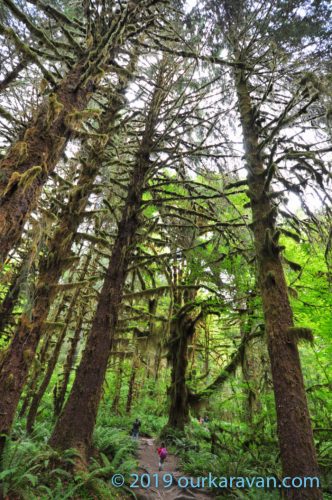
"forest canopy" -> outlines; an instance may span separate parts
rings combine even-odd
[[[332,370],[331,365],[332,285],[332,6],[323,0],[0,0],[0,499],[65,499],[161,498],[261,498],[332,499]],[[251,487],[238,481],[228,487],[181,488],[178,474],[196,479],[205,476],[274,478],[277,486]],[[141,474],[138,491],[132,490],[132,475]],[[150,492],[142,476],[154,477]],[[285,478],[298,478],[290,487],[281,481]],[[169,487],[163,481],[163,470],[171,477]],[[165,465],[160,449],[168,450]],[[316,478],[308,488],[303,479]],[[113,483],[119,473],[124,483]]]

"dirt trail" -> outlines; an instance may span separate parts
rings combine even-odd
[[[156,449],[157,445],[153,439],[147,438],[141,438],[139,444],[139,468],[137,472],[141,476],[145,473],[150,475],[151,481],[151,486],[147,489],[142,488],[133,490],[139,500],[143,500],[162,499],[166,498],[170,500],[211,500],[211,496],[209,496],[203,490],[186,488],[180,488],[177,483],[178,478],[186,475],[179,471],[177,458],[173,455],[169,454],[164,464],[162,472],[158,470],[158,457]],[[172,486],[166,489],[163,483],[163,474],[171,474],[173,478]],[[157,489],[156,484],[157,479],[159,484]],[[158,474],[158,479],[154,475]]]

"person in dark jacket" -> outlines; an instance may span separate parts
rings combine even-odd
[[[139,437],[139,431],[141,424],[140,420],[137,417],[135,421],[133,424],[133,425],[132,429],[131,434],[134,439],[138,439]]]

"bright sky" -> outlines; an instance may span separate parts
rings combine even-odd
[[[197,0],[187,0],[186,3],[186,10],[190,11],[196,4],[197,2]]]

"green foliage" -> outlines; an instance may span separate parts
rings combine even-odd
[[[117,498],[119,491],[113,490],[108,481],[110,476],[116,472],[126,475],[136,467],[136,461],[134,457],[137,447],[137,443],[131,439],[128,433],[116,427],[104,427],[97,425],[95,433],[95,444],[98,450],[98,456],[91,461],[88,472],[81,472],[74,475],[69,471],[74,464],[77,451],[69,449],[62,453],[58,453],[47,445],[51,426],[44,423],[37,423],[33,434],[29,438],[18,424],[15,428],[15,440],[8,443],[5,451],[3,472],[0,473],[4,494],[10,497],[18,495],[23,500],[53,498],[57,500],[66,499]]]
[[[109,462],[108,466],[113,467],[113,471],[123,473],[127,472],[136,465],[132,458],[127,458],[133,456],[137,448],[137,443],[130,437],[129,432],[124,431],[116,427],[105,427],[97,426],[94,435],[94,442],[97,449],[101,452],[103,460],[106,456]]]

